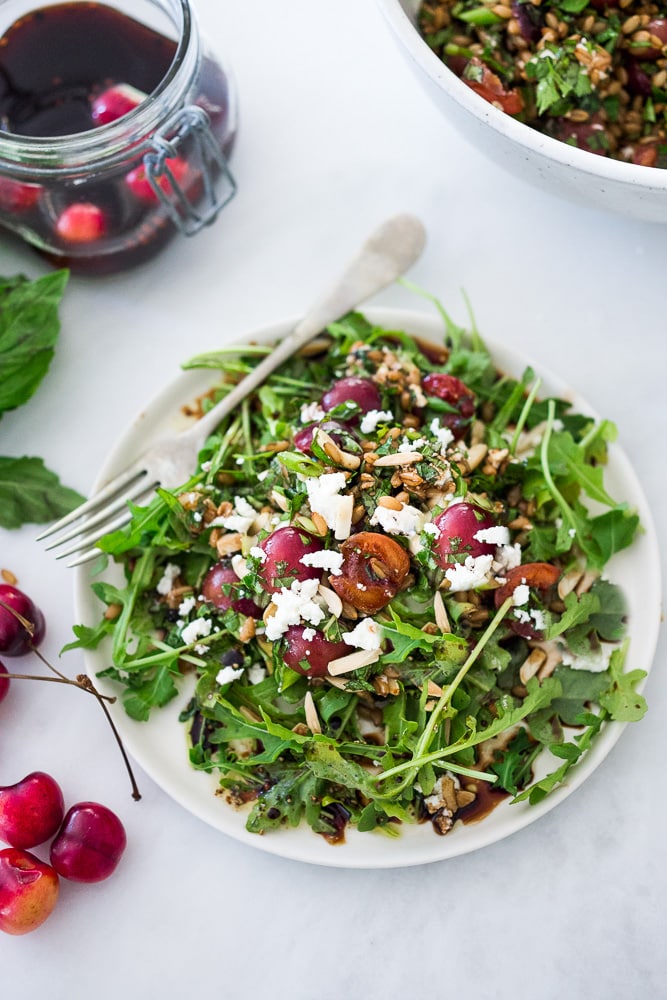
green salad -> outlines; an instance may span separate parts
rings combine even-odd
[[[444,326],[441,344],[422,342],[403,331],[376,328],[360,313],[349,314],[281,368],[208,438],[192,478],[177,491],[160,490],[146,507],[134,507],[129,526],[104,538],[99,546],[125,569],[123,587],[98,580],[91,585],[103,605],[97,627],[76,626],[76,646],[94,648],[104,640],[110,644],[110,666],[101,674],[122,685],[126,713],[140,721],[180,697],[192,767],[219,775],[221,798],[245,811],[247,829],[260,834],[303,823],[335,842],[349,827],[399,836],[402,825],[428,821],[442,835],[460,821],[478,819],[501,800],[538,802],[567,778],[609,720],[637,721],[646,708],[637,686],[645,672],[625,672],[626,612],[622,591],[604,575],[608,561],[640,530],[637,514],[608,494],[602,473],[615,426],[574,411],[563,399],[541,397],[539,381],[529,368],[519,379],[500,373],[476,329],[464,331],[438,306]],[[195,358],[184,367],[219,370],[216,387],[191,407],[203,413],[243,377],[269,347],[246,344]]]

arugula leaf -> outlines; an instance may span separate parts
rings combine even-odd
[[[76,491],[62,485],[57,475],[45,467],[42,459],[34,457],[9,458],[0,456],[0,526],[9,529],[17,528],[26,523],[43,523],[61,517],[83,502],[84,498]]]
[[[643,717],[647,709],[646,699],[636,690],[637,685],[646,677],[646,671],[638,669],[625,673],[624,666],[628,645],[627,640],[620,649],[614,651],[610,659],[609,670],[611,677],[611,685],[599,696],[599,703],[609,714],[612,719],[622,722],[632,722],[637,721]]]
[[[602,692],[608,688],[608,677],[606,672],[597,672],[582,670],[576,670],[566,666],[560,666],[555,671],[553,676],[560,682],[563,691],[552,703],[552,707],[562,722],[567,725],[575,725],[582,712],[587,711],[590,703],[598,703]]]
[[[536,804],[543,800],[551,791],[564,781],[569,770],[576,765],[590,747],[607,717],[606,711],[602,710],[598,716],[593,713],[584,713],[577,718],[577,724],[586,726],[585,730],[576,736],[573,742],[556,743],[549,746],[550,753],[564,761],[562,765],[514,797],[514,803],[526,800],[531,804]]]
[[[69,276],[69,271],[61,270],[31,281],[20,275],[11,279],[0,279],[0,414],[23,404],[32,396],[46,373],[51,362],[60,326],[57,310]]]

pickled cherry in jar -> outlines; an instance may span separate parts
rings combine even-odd
[[[191,236],[213,221],[236,190],[227,162],[236,132],[235,96],[227,72],[202,48],[188,0],[134,0],[130,17],[126,5],[78,0],[39,6],[20,0],[6,0],[0,9],[0,225],[15,232],[55,263],[83,273],[102,274],[125,269],[149,259],[179,232]]]

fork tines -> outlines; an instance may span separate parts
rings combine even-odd
[[[81,553],[76,559],[67,564],[70,568],[94,559],[101,552],[94,544],[105,535],[121,527],[129,521],[131,513],[127,505],[129,501],[140,502],[142,498],[147,498],[158,484],[148,477],[144,469],[135,467],[128,469],[112,480],[101,490],[77,508],[38,535],[37,541],[59,534],[46,548],[53,550],[74,539],[74,543],[59,553],[56,558],[61,559],[76,553]]]

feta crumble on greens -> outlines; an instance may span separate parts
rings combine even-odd
[[[123,607],[122,615],[102,618],[97,629],[77,628],[78,644],[91,647],[109,635],[113,664],[104,672],[123,686],[125,710],[139,721],[177,697],[191,737],[192,767],[216,773],[230,802],[247,804],[247,829],[261,834],[303,822],[331,838],[342,822],[394,836],[427,813],[441,833],[456,827],[458,801],[470,803],[468,787],[490,782],[502,797],[538,801],[561,782],[608,720],[633,721],[645,711],[637,670],[625,675],[625,607],[621,590],[604,576],[613,554],[631,544],[639,525],[637,515],[606,493],[603,462],[615,428],[572,411],[566,400],[539,397],[539,385],[529,369],[519,379],[500,373],[476,330],[469,336],[443,313],[444,342],[427,348],[404,332],[379,329],[355,312],[332,325],[324,353],[291,359],[218,428],[200,453],[201,466],[182,490],[160,493],[121,530],[104,538],[99,546],[125,568],[125,588],[94,585],[103,602]],[[254,366],[254,352],[241,346],[201,360],[221,368],[216,399]],[[431,810],[455,779],[466,785],[446,822]],[[350,377],[360,394],[322,410],[322,394]],[[532,765],[548,749],[562,762],[544,777],[533,777]],[[325,419],[328,431],[299,446],[302,423]],[[196,680],[190,701],[183,704],[183,670]],[[289,538],[277,557],[269,541],[287,527]],[[456,410],[462,393],[475,413]],[[471,528],[447,529],[468,516]],[[482,750],[493,739],[497,748],[491,758]],[[518,441],[532,445],[517,455]]]

